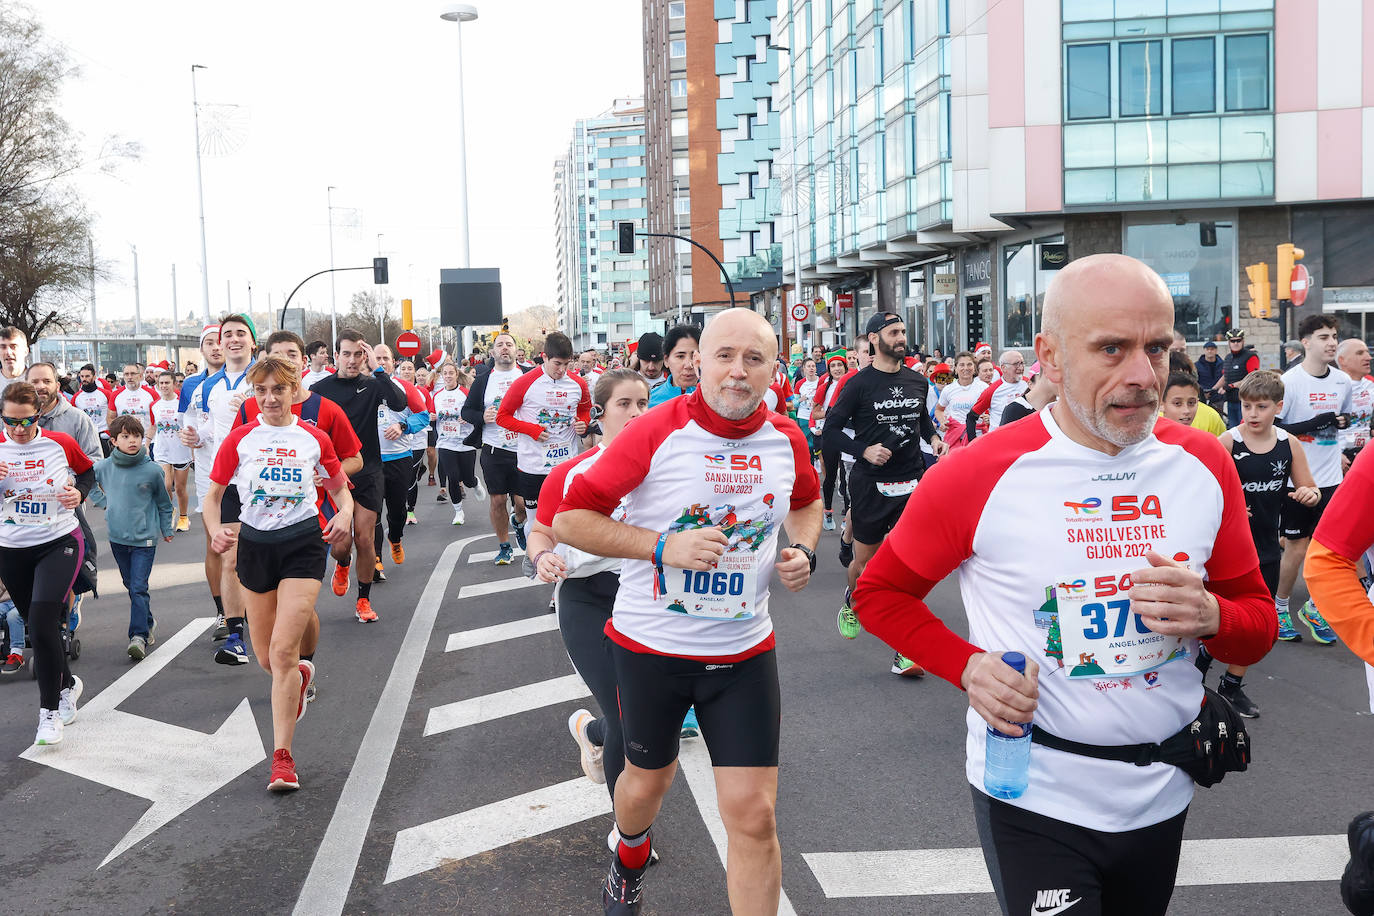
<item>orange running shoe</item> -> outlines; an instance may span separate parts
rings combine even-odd
[[[358,622],[363,623],[375,622],[379,619],[376,613],[372,608],[369,598],[359,598],[357,601],[355,615]]]
[[[350,567],[341,565],[336,564],[331,583],[333,592],[337,596],[344,596],[349,588],[350,574]]]
[[[405,562],[405,552],[402,542],[391,543],[391,556],[393,560],[398,566]]]

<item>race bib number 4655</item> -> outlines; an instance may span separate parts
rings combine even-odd
[[[1187,657],[1188,650],[1182,637],[1161,635],[1150,630],[1142,618],[1131,610],[1129,572],[1092,576],[1072,576],[1057,580],[1055,587],[1064,664],[1070,678],[1116,678],[1133,676],[1157,669],[1167,662]]]

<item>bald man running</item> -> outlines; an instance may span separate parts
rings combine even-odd
[[[713,765],[719,809],[729,840],[727,879],[729,902],[734,914],[776,914],[780,895],[781,859],[775,824],[780,717],[780,696],[768,591],[773,572],[793,592],[809,582],[822,516],[819,489],[805,439],[794,422],[762,406],[775,366],[778,348],[767,321],[752,311],[731,308],[707,324],[695,362],[701,382],[697,391],[670,401],[630,423],[590,469],[573,480],[553,524],[559,541],[597,556],[625,558],[612,618],[608,625],[619,690],[627,762],[615,790],[615,815],[620,841],[601,895],[606,914],[637,914],[651,845],[648,833],[675,775],[682,716],[694,703]],[[778,552],[780,522],[792,543]],[[611,520],[618,507],[624,521]]]
[[[1098,255],[1072,262],[1052,280],[1034,349],[1044,372],[1061,389],[1057,404],[950,454],[929,471],[857,585],[854,602],[864,627],[928,670],[968,692],[966,763],[980,840],[1000,905],[1005,913],[1163,914],[1171,897],[1193,783],[1186,771],[1151,756],[1150,746],[1186,731],[1204,701],[1199,672],[1189,661],[1201,642],[1226,663],[1251,664],[1264,657],[1276,636],[1276,622],[1259,569],[1235,464],[1213,436],[1157,417],[1174,323],[1173,302],[1163,281],[1143,263],[1121,255]],[[1036,727],[1026,790],[1014,799],[995,798],[984,789],[986,726],[1014,736],[1033,718]],[[935,617],[925,602],[933,586],[957,569],[969,628],[968,642]],[[1022,675],[1000,657],[1006,649],[1026,656]]]

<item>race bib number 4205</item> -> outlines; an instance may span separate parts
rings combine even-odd
[[[1155,670],[1165,663],[1188,656],[1188,649],[1182,637],[1158,634],[1148,628],[1142,618],[1131,610],[1129,572],[1091,576],[1070,576],[1057,580],[1054,586],[1065,667],[1070,678],[1117,678],[1133,676]]]

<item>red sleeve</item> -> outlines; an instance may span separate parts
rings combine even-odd
[[[773,427],[783,433],[790,442],[794,456],[795,474],[790,506],[791,510],[796,510],[811,504],[821,498],[820,487],[810,455],[810,451],[804,436],[795,422],[776,414],[768,417]]]
[[[1256,371],[1260,368],[1260,362],[1257,355],[1253,355],[1246,361],[1246,372],[1248,373]]]
[[[330,439],[339,460],[345,460],[359,454],[361,450],[361,442],[344,412],[336,403],[322,396],[319,417],[320,427]]]
[[[44,436],[49,437],[63,449],[67,463],[70,469],[79,475],[91,469],[93,465],[90,459],[71,436],[62,432],[45,431]]]
[[[109,410],[113,411],[117,410],[115,400],[119,392],[107,389],[104,392],[106,396]]]
[[[990,408],[993,393],[999,386],[1003,384],[1003,380],[999,378],[992,384],[986,387],[979,397],[969,412],[980,415],[986,414]]]
[[[1374,542],[1374,513],[1367,510],[1374,502],[1374,460],[1367,457],[1370,450],[1364,449],[1359,452],[1353,464],[1333,496],[1314,533],[1314,538],[1327,548],[1349,559],[1358,561]]]
[[[837,401],[844,387],[848,380],[857,374],[858,370],[849,370],[839,379],[837,388],[836,389],[835,398]]]
[[[623,497],[642,483],[649,471],[652,457],[664,440],[688,421],[687,398],[679,397],[659,406],[628,424],[611,443],[593,466],[575,478],[561,501],[564,510],[587,509],[609,516],[619,504]]]
[[[417,387],[403,379],[398,379],[401,383],[407,395],[407,405],[409,410],[413,413],[417,413],[426,412],[427,409],[425,399]]]
[[[254,420],[260,415],[260,408],[255,397],[247,397],[243,402],[239,411],[235,412],[234,420],[231,426],[231,430]],[[331,404],[334,403],[322,398],[327,403]]]
[[[591,411],[592,403],[590,391],[584,379],[579,374],[570,376],[576,381],[581,391],[581,397],[576,409],[576,420],[585,423],[591,423]]]
[[[219,447],[210,475],[211,480],[226,487],[230,485],[239,465],[239,457],[237,449],[240,441],[259,424],[255,422],[233,429]]]
[[[819,381],[816,389],[812,396],[813,404],[817,407],[822,407],[825,403],[826,392],[832,380],[832,376],[827,375]],[[817,420],[818,411],[813,408],[808,421],[808,427],[814,435],[816,431],[815,424]]]
[[[542,367],[535,367],[516,380],[501,399],[496,422],[503,428],[537,439],[545,431],[542,425],[516,419],[514,413],[523,403],[524,397],[530,386],[543,371]]]
[[[922,477],[898,522],[860,577],[852,601],[865,629],[933,673],[958,687],[969,658],[982,650],[955,633],[923,601],[933,587],[961,565],[973,552],[973,539],[987,499],[1006,470],[1019,457],[1044,445],[1050,436],[1042,422],[1012,425],[1005,434],[980,438],[942,459]]]
[[[563,500],[568,476],[573,467],[588,459],[597,452],[599,448],[586,451],[571,459],[558,464],[550,473],[541,487],[538,505],[536,512],[536,521],[552,529],[554,519],[560,508]]]

